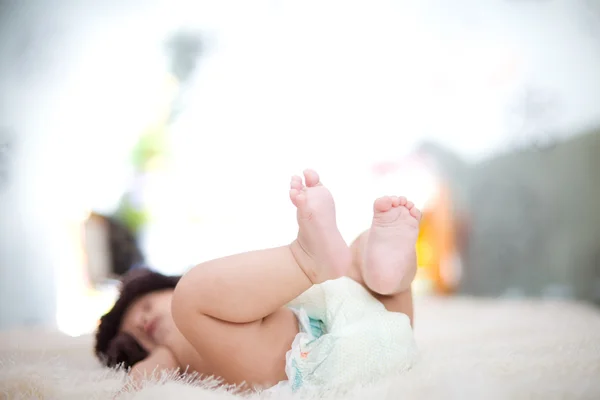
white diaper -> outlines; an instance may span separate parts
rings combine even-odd
[[[300,332],[296,335],[291,348],[286,355],[286,373],[288,381],[281,382],[278,386],[288,386],[292,391],[305,390],[321,393],[348,387],[355,384],[367,384],[387,375],[408,370],[416,360],[417,350],[409,318],[404,314],[389,311],[362,286],[353,280],[344,277],[312,287],[288,305],[298,316]]]

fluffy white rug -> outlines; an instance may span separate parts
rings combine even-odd
[[[348,399],[600,399],[600,311],[584,304],[554,302],[482,300],[460,298],[446,299],[418,299],[416,310],[416,335],[422,354],[420,362],[408,374],[386,378],[372,387],[354,388],[351,393],[339,397]],[[92,338],[68,338],[58,334],[31,330],[0,333],[0,397],[11,399],[113,399],[122,386],[123,374],[101,369],[91,354]],[[119,399],[186,399],[215,400],[239,398],[233,394],[205,385],[194,385],[171,380],[156,383],[149,383],[139,392],[122,394]],[[253,399],[264,398],[294,399],[289,393],[256,393],[248,396]]]

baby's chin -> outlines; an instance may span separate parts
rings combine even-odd
[[[164,325],[157,328],[153,336],[154,341],[160,346],[164,346],[168,347],[172,342],[176,336],[176,332],[171,327]]]

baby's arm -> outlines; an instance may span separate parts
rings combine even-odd
[[[139,388],[142,381],[145,379],[152,377],[159,378],[162,371],[175,371],[179,366],[177,360],[171,351],[165,347],[159,347],[151,352],[148,357],[134,365],[128,374],[130,378],[128,383],[135,389]]]

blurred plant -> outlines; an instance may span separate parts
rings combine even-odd
[[[152,174],[162,168],[168,158],[169,128],[183,107],[182,93],[196,70],[199,58],[202,52],[202,41],[199,35],[183,31],[179,31],[170,37],[166,44],[167,56],[169,60],[169,70],[167,74],[167,86],[165,92],[166,102],[164,113],[156,117],[142,134],[132,150],[131,161],[135,175],[133,184],[129,191],[123,195],[115,217],[136,235],[151,221],[153,211],[148,208],[145,196],[145,187]]]
[[[166,51],[170,61],[170,74],[176,79],[179,84],[181,89],[173,100],[169,121],[170,124],[175,120],[185,106],[185,102],[183,98],[184,93],[197,68],[199,60],[203,52],[203,42],[202,38],[199,34],[182,30],[177,32],[168,39],[166,43]]]
[[[126,226],[132,232],[137,235],[144,226],[149,222],[150,218],[148,211],[141,204],[137,203],[132,200],[131,193],[128,193],[122,197],[119,207],[114,217]]]
[[[195,71],[203,49],[202,40],[199,34],[183,31],[179,31],[172,36],[167,40],[166,47],[167,53],[171,61],[170,66],[170,72],[179,82],[183,84],[187,83]]]
[[[151,211],[147,206],[145,199],[144,187],[149,176],[155,171],[159,169],[167,155],[168,142],[167,137],[167,123],[164,116],[156,122],[148,127],[142,134],[132,149],[130,161],[134,171],[133,183],[129,189],[122,197],[118,208],[114,216],[119,221],[127,227],[136,237],[140,232],[151,220]],[[169,115],[171,107],[172,100],[168,98],[166,109],[166,114]]]
[[[151,127],[142,135],[133,149],[131,158],[131,162],[136,172],[143,173],[148,172],[157,167],[157,162],[166,156],[167,144],[167,128],[165,124],[155,126]]]

